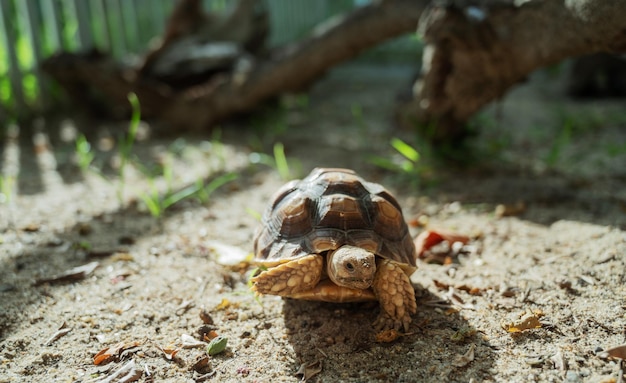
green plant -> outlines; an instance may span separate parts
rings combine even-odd
[[[615,157],[619,156],[624,155],[626,154],[626,143],[620,144],[615,143],[611,143],[606,146],[607,154],[611,157]]]
[[[573,120],[569,118],[566,118],[563,123],[562,128],[553,142],[545,159],[545,161],[548,167],[554,167],[561,156],[563,149],[571,142],[572,134],[572,130],[574,126]]]
[[[153,179],[150,179],[150,192],[140,193],[140,199],[143,201],[151,215],[156,218],[160,218],[166,209],[183,200],[191,197],[195,197],[203,203],[207,202],[213,192],[223,185],[236,179],[237,175],[234,173],[227,173],[215,178],[205,185],[204,181],[200,179],[195,183],[176,192],[167,191],[164,195],[160,194],[155,184]]]
[[[77,161],[80,168],[85,173],[90,167],[94,159],[95,155],[89,142],[82,133],[75,141],[75,149]]]
[[[127,136],[124,134],[120,140],[119,148],[120,162],[118,176],[119,174],[119,185],[117,193],[118,200],[122,206],[123,204],[123,199],[125,184],[126,167],[130,161],[130,158],[138,129],[140,123],[141,113],[139,100],[136,94],[131,92],[127,95],[132,108],[132,113]]]
[[[414,148],[400,139],[398,138],[392,138],[390,144],[401,156],[400,161],[395,161],[390,158],[379,156],[370,157],[370,162],[375,165],[385,169],[400,173],[413,173],[418,167],[418,163],[420,159],[420,153]]]
[[[234,173],[226,173],[215,178],[205,185],[204,180],[200,179],[196,182],[197,191],[195,195],[198,199],[203,204],[208,202],[213,192],[222,186],[238,178],[238,175]]]
[[[290,168],[288,159],[285,154],[283,143],[278,142],[273,145],[273,156],[263,153],[252,153],[250,156],[250,162],[254,164],[263,164],[275,169],[283,180],[288,180],[294,177],[294,171]],[[299,168],[299,163],[292,160],[292,164]]]
[[[13,176],[0,176],[0,203],[4,203],[8,204],[12,202],[14,189],[15,179]]]
[[[409,178],[410,183],[415,187],[419,186],[421,179],[429,173],[430,168],[421,161],[421,155],[417,149],[398,138],[393,137],[390,141],[391,146],[400,156],[395,158],[391,158],[380,156],[374,156],[370,157],[369,162],[377,166],[391,171]]]

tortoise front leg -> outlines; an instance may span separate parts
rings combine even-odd
[[[411,320],[411,314],[415,314],[417,310],[413,286],[411,284],[409,278],[400,266],[389,260],[383,260],[379,263],[377,272],[373,282],[372,287],[380,303],[381,311],[377,319],[373,325],[377,331],[392,329],[398,330],[402,327],[405,332],[408,331]]]
[[[257,276],[252,279],[253,285],[252,289],[261,294],[280,295],[278,296],[288,297],[296,293],[309,290],[318,284],[321,277],[323,265],[323,256],[312,254],[279,265],[262,272]]]

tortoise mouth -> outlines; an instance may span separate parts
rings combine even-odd
[[[366,289],[372,286],[373,279],[368,279],[346,278],[340,278],[336,280],[337,284],[343,287],[346,287],[356,289]]]

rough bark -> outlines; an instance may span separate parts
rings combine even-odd
[[[64,86],[84,95],[84,89],[91,89],[115,108],[127,108],[126,94],[131,91],[136,92],[141,100],[143,117],[154,117],[162,119],[176,127],[195,130],[209,127],[217,121],[237,113],[249,111],[262,101],[284,92],[300,90],[310,84],[332,66],[351,58],[383,41],[416,30],[420,15],[429,2],[425,0],[385,0],[371,3],[341,17],[330,20],[319,27],[307,38],[296,44],[272,51],[267,59],[256,61],[246,68],[236,70],[232,73],[215,75],[198,85],[179,90],[155,80],[137,76],[134,68],[122,68],[100,54],[79,55],[66,53],[48,60],[45,65],[46,70]]]
[[[436,126],[430,133],[435,141],[460,139],[465,135],[464,123],[475,113],[488,103],[501,97],[514,85],[523,81],[533,71],[541,67],[553,64],[570,57],[597,52],[626,52],[626,2],[619,0],[604,1],[596,0],[530,0],[517,5],[512,1],[460,1],[437,3],[425,11],[420,23],[420,29],[426,44],[423,59],[423,71],[413,87],[413,99],[400,108],[399,115],[402,122],[409,125]]]

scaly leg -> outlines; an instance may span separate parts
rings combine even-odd
[[[311,289],[318,284],[322,273],[323,263],[323,259],[321,255],[311,254],[271,268],[252,278],[253,285],[252,289],[257,292],[263,294],[277,295],[285,297],[289,297],[293,294]]]
[[[379,263],[377,272],[372,285],[374,292],[378,298],[381,308],[381,312],[373,325],[377,331],[392,329],[398,330],[402,327],[405,332],[408,331],[411,320],[411,314],[416,314],[417,308],[413,287],[408,277],[400,266],[389,260],[383,260]]]

